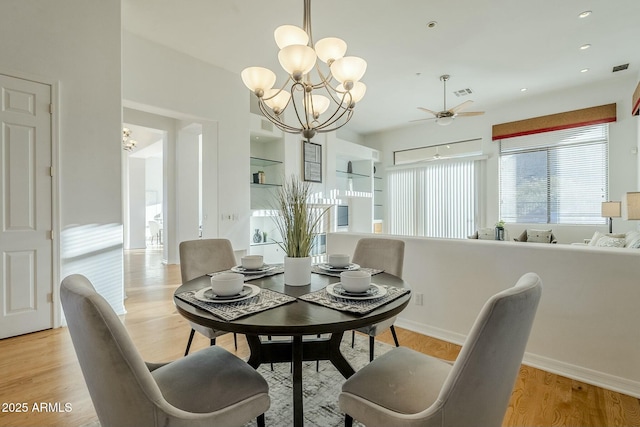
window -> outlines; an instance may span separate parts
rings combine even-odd
[[[500,218],[507,222],[518,223],[582,224],[604,224],[607,220],[601,216],[601,202],[608,200],[608,124],[594,125],[500,140]]]
[[[451,160],[442,162],[430,162],[426,166],[388,170],[388,184],[389,204],[388,213],[390,234],[451,238],[464,238],[475,230],[474,220],[477,212],[478,172],[477,160]]]

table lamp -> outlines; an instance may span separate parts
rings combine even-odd
[[[623,197],[622,204],[622,208],[623,218],[626,220],[640,220],[640,192],[627,192]]]
[[[612,217],[621,217],[621,202],[611,201],[606,202],[602,202],[601,211],[601,217],[609,217],[609,233],[612,233]]]

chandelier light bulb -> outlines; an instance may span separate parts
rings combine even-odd
[[[313,68],[316,62],[316,53],[311,47],[304,45],[289,45],[279,51],[278,57],[280,64],[287,73],[294,77],[294,80],[298,81],[303,77],[301,76],[310,72]]]
[[[272,88],[276,80],[276,75],[269,69],[261,67],[247,67],[241,73],[241,77],[245,85],[259,97],[262,97],[265,92]]]
[[[313,114],[314,119],[317,119],[319,115],[325,112],[329,108],[330,104],[330,99],[322,95],[318,95],[312,94],[311,99]]]
[[[271,89],[267,91],[266,90],[263,98],[266,105],[273,110],[276,115],[278,115],[284,110],[288,103],[291,97],[291,94],[285,90]]]
[[[344,99],[344,103],[351,101],[351,105],[356,103],[360,101],[364,96],[366,92],[366,85],[361,82],[355,82],[352,89],[348,91],[351,94],[351,98],[347,95]],[[336,95],[341,99],[346,91],[343,84],[339,84],[336,89]]]
[[[279,48],[283,49],[288,46],[293,45],[307,45],[309,41],[309,37],[307,33],[301,28],[293,25],[282,25],[277,28],[274,32],[274,38]]]
[[[362,78],[366,70],[367,64],[364,59],[357,57],[350,56],[338,59],[332,63],[330,67],[332,75],[340,82],[344,84],[346,82],[357,82]],[[346,84],[345,87],[349,87]]]
[[[329,37],[320,40],[315,43],[315,50],[317,55],[319,59],[325,63],[329,64],[338,59],[342,58],[346,52],[347,48],[347,44],[341,39],[333,37]]]

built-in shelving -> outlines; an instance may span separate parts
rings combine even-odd
[[[262,167],[273,166],[278,165],[283,163],[282,161],[276,160],[257,157],[250,157],[250,165],[253,166],[264,166]]]

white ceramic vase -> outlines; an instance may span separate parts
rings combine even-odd
[[[310,284],[311,280],[311,257],[289,257],[285,256],[284,261],[284,279],[285,285],[294,286],[304,286]]]

